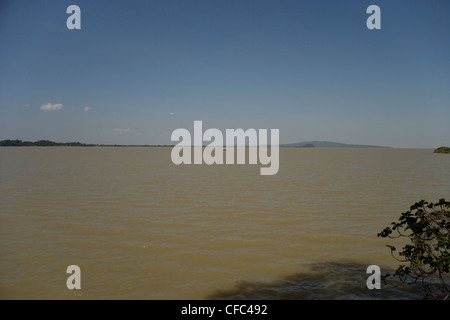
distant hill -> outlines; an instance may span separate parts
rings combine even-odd
[[[308,147],[329,148],[389,148],[391,147],[383,146],[369,145],[347,144],[337,142],[323,141],[309,141],[307,142],[301,142],[289,144],[283,144],[279,146],[282,147]]]

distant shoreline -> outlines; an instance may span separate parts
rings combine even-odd
[[[435,153],[450,154],[450,148],[448,147],[442,146],[434,150],[434,154]]]
[[[47,147],[51,146],[52,147],[174,147],[174,145],[128,145],[112,144],[114,145],[106,144],[88,144],[77,142],[57,142],[46,140],[41,140],[33,142],[32,141],[12,140],[2,140],[0,143],[0,147],[29,147],[36,146],[43,147],[41,146]]]
[[[371,145],[351,144],[350,144],[328,141],[309,141],[305,142],[301,142],[281,145],[283,147],[291,147],[312,148],[392,148],[388,146]]]
[[[0,147],[175,147],[175,144],[171,145],[163,144],[147,145],[115,144],[89,144],[77,142],[56,142],[48,140],[28,141],[23,141],[17,139],[13,140],[0,140]],[[317,144],[310,143],[280,144],[279,148],[321,149],[331,149],[335,148],[340,149],[350,148],[354,149],[369,148],[375,148],[379,149],[388,148],[388,149],[393,147],[379,146],[346,144],[334,142],[323,142],[319,143],[315,142]],[[393,148],[396,149],[433,149],[435,153],[450,153],[450,148],[446,147],[435,148],[431,147],[426,148],[422,147],[415,148]]]

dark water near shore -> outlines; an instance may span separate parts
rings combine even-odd
[[[227,290],[219,290],[207,298],[209,299],[252,300],[324,300],[335,299],[348,300],[379,299],[383,300],[390,299],[400,300],[425,299],[425,294],[420,284],[413,284],[401,283],[398,279],[391,276],[387,281],[382,283],[380,290],[369,290],[364,284],[370,274],[366,274],[367,266],[355,263],[343,262],[322,262],[311,266],[311,270],[309,272],[290,275],[276,280],[272,282],[250,282],[244,281],[237,283],[234,288]],[[389,270],[390,274],[392,275],[395,271]],[[386,269],[382,274],[386,276]]]
[[[423,149],[280,149],[280,170],[276,176],[260,176],[259,165],[173,165],[170,158],[171,148],[45,147],[24,147],[20,148],[0,148],[0,298],[5,299],[239,299],[408,299],[421,297],[415,289],[401,290],[385,287],[380,290],[368,290],[365,286],[367,265],[378,264],[383,272],[395,268],[396,264],[385,245],[394,243],[375,235],[418,200],[436,201],[440,198],[450,198],[450,156]],[[66,288],[66,267],[73,264],[80,266],[82,274],[82,290],[72,292]]]

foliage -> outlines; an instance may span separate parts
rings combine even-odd
[[[448,147],[443,146],[441,147],[440,147],[434,150],[434,153],[445,153],[450,154],[450,148]]]
[[[61,146],[68,147],[66,146],[75,147],[90,147],[94,146],[101,147],[112,147],[110,146],[119,147],[134,147],[139,146],[146,147],[150,146],[161,147],[172,147],[175,145],[120,145],[116,144],[112,145],[102,144],[88,144],[77,142],[55,142],[47,140],[41,140],[33,142],[31,141],[24,141],[16,139],[14,140],[4,140],[0,141],[0,147],[5,146],[14,146],[12,147],[21,146],[19,147],[28,146]]]
[[[0,141],[0,146],[94,146],[91,144],[85,144],[78,142],[67,142],[63,143],[55,142],[47,140],[41,140],[33,142],[29,141],[24,141],[16,139],[17,140],[4,140]]]
[[[393,255],[397,248],[388,244],[391,251],[391,255],[399,261],[407,264],[400,264],[393,276],[398,277],[402,282],[411,284],[420,281],[425,291],[426,297],[441,298],[447,299],[450,294],[450,287],[448,283],[448,275],[450,271],[450,203],[441,198],[438,203],[429,203],[423,200],[418,202],[411,206],[409,211],[402,213],[398,222],[392,222],[391,227],[388,227],[378,234],[378,237],[389,238],[397,238],[402,237],[409,238],[409,243],[403,246],[402,250],[398,254],[398,258]]]

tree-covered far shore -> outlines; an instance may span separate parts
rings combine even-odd
[[[17,140],[4,140],[0,141],[0,146],[95,146],[92,144],[85,144],[78,142],[69,142],[63,143],[55,142],[47,140],[41,140],[33,142],[31,141],[25,141],[19,140],[15,139]]]
[[[13,146],[17,147],[28,146],[78,146],[83,147],[106,146],[156,146],[160,147],[173,146],[171,145],[122,145],[114,144],[116,145],[94,144],[88,144],[77,142],[57,142],[46,140],[39,140],[34,142],[30,141],[24,141],[16,139],[16,140],[0,140],[0,146]]]

